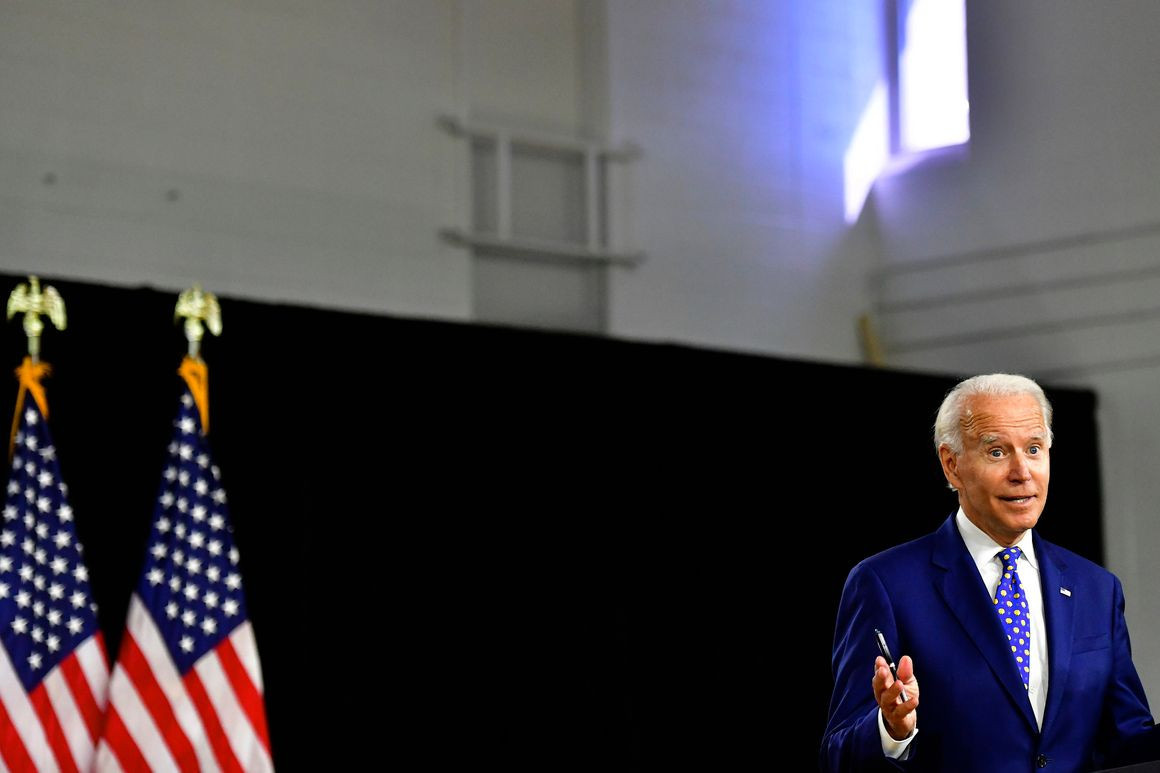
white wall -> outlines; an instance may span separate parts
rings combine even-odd
[[[968,3],[972,133],[968,158],[942,158],[878,182],[871,202],[882,243],[882,265],[875,276],[877,321],[891,365],[964,374],[996,370],[1023,372],[1050,384],[1088,387],[1097,391],[1108,564],[1124,582],[1138,665],[1155,701],[1160,694],[1160,596],[1152,592],[1160,572],[1152,558],[1160,541],[1160,477],[1155,473],[1160,442],[1160,413],[1154,407],[1160,375],[1160,182],[1160,96],[1155,88],[1160,66],[1154,42],[1160,33],[1160,5],[1126,0],[1096,4],[1036,0],[1018,3]],[[1057,453],[1066,453],[1067,438],[1058,438]]]
[[[708,2],[701,0],[638,0],[608,3],[611,138],[642,143],[645,151],[632,168],[630,224],[635,243],[650,255],[643,267],[618,274],[612,287],[613,331],[627,336],[688,341],[715,346],[848,361],[860,359],[854,321],[866,304],[865,270],[871,254],[862,231],[848,229],[844,221],[842,160],[862,110],[879,76],[882,59],[877,43],[881,23],[876,3]]]
[[[0,269],[180,290],[196,280],[219,294],[467,321],[472,316],[472,266],[466,251],[440,242],[437,231],[469,222],[467,157],[462,142],[436,129],[436,117],[448,114],[637,143],[644,151],[614,192],[621,207],[612,226],[621,244],[650,256],[642,269],[610,271],[610,333],[842,360],[858,358],[853,317],[866,303],[863,250],[852,250],[840,216],[840,159],[866,86],[865,64],[878,62],[865,19],[832,0],[799,17],[794,3],[617,2],[562,0],[416,0],[385,3],[354,0],[150,3],[138,0],[84,4],[49,1],[0,3]],[[799,44],[802,34],[827,38],[824,50]]]
[[[411,314],[465,317],[469,303],[462,255],[434,239],[437,227],[455,212],[458,170],[448,161],[452,141],[433,128],[436,113],[454,106],[459,97],[459,8],[454,3],[386,4],[353,2],[107,2],[81,5],[53,1],[0,4],[0,202],[0,268],[178,289],[197,279],[217,293]]]

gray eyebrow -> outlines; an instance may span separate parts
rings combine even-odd
[[[997,442],[999,440],[1000,436],[996,434],[988,434],[980,436],[980,443],[985,445]],[[1045,435],[1040,435],[1038,434],[1033,436],[1029,439],[1033,442],[1044,443],[1045,441]]]

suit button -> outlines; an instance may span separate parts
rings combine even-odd
[[[1045,754],[1039,754],[1036,759],[1036,763],[1037,767],[1041,768],[1045,768],[1049,762]]]

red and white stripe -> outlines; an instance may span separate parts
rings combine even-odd
[[[247,620],[200,660],[184,678],[176,669],[161,634],[136,592],[131,601],[123,645],[109,685],[109,705],[103,737],[96,752],[96,772],[161,770],[273,772],[263,699],[259,660],[251,625]]]
[[[98,633],[87,639],[63,660],[29,693],[25,692],[6,649],[0,646],[0,769],[10,771],[89,771],[101,730],[109,680],[109,666],[102,635]]]

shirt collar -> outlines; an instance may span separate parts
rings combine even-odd
[[[976,565],[982,566],[994,560],[996,553],[1005,547],[997,543],[968,519],[961,506],[956,514],[956,524],[966,546]],[[1022,552],[1021,561],[1025,560],[1038,571],[1038,562],[1035,554],[1032,530],[1028,529],[1016,543]]]

